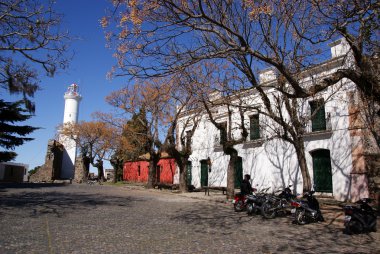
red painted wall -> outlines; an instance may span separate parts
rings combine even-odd
[[[161,159],[158,164],[160,172],[158,173],[159,177],[159,180],[157,177],[158,182],[170,184],[173,184],[174,175],[176,170],[176,164],[174,159],[166,158],[165,159]]]
[[[133,182],[148,182],[149,162],[147,161],[135,161],[133,162],[125,162],[123,169],[123,180]],[[157,182],[172,184],[173,182],[175,172],[176,168],[175,159],[165,158],[160,160],[158,163],[159,171],[157,175]]]
[[[123,180],[125,181],[138,182],[147,182],[148,178],[149,164],[149,162],[145,161],[137,161],[133,162],[127,162],[124,164],[123,171]]]

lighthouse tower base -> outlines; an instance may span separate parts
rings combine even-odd
[[[61,135],[59,139],[60,143],[62,144],[64,148],[62,158],[62,164],[60,178],[63,179],[73,179],[74,177],[75,166],[76,152],[76,144],[74,140],[67,137],[63,135]]]

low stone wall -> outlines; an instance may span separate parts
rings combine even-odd
[[[34,174],[30,176],[29,181],[32,182],[51,182],[55,180],[55,179],[59,179],[61,168],[62,162],[63,150],[64,148],[62,144],[55,140],[49,140],[47,148],[47,152],[45,158],[45,164]]]
[[[89,163],[89,159],[80,157],[77,157],[76,160],[75,164],[74,177],[74,182],[79,183],[85,182],[87,180],[89,171]],[[87,159],[88,161],[86,161]]]

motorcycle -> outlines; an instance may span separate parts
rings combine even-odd
[[[265,192],[270,188],[266,188],[268,189],[263,190],[259,193],[253,193],[252,195],[248,195],[246,198],[246,206],[247,214],[250,215],[256,214],[259,212],[262,205],[266,200],[268,194]]]
[[[281,214],[286,214],[287,210],[290,206],[291,199],[295,197],[292,193],[290,189],[291,185],[290,185],[283,190],[282,190],[280,194],[278,195],[274,195],[274,194],[266,196],[266,199],[260,208],[262,216],[267,219],[272,219]]]
[[[317,222],[321,222],[325,221],[320,210],[319,202],[318,201],[314,196],[315,191],[308,191],[310,192],[305,192],[303,196],[304,200],[292,200],[291,203],[291,207],[294,207],[291,209],[291,213],[294,214],[295,222],[300,225],[305,225],[306,223]]]
[[[239,192],[234,195],[234,200],[231,202],[233,203],[235,212],[241,212],[245,210],[246,210],[247,206],[247,202],[249,197],[253,196],[253,194],[251,194],[245,195]],[[253,188],[253,192],[257,191],[255,190],[257,189]]]
[[[345,228],[344,229],[344,233],[349,234],[357,234],[371,232],[376,232],[377,230],[376,226],[377,218],[375,210],[368,204],[372,202],[372,199],[364,198],[357,201],[355,206],[349,205],[344,206],[343,211],[344,209],[345,217],[344,224]]]
[[[235,212],[242,212],[246,207],[246,195],[244,195],[239,192],[237,193],[235,193],[233,203]]]

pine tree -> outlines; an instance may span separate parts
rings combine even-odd
[[[17,155],[17,153],[8,150],[14,150],[16,147],[21,145],[28,141],[34,140],[31,138],[24,137],[29,134],[38,128],[26,125],[14,125],[17,123],[25,121],[31,117],[31,115],[25,113],[29,111],[22,107],[25,101],[7,102],[1,99],[0,102],[0,147],[6,150],[4,151],[0,151],[0,162],[3,162],[13,160]]]
[[[149,147],[147,135],[148,135],[148,122],[147,122],[145,109],[142,107],[138,113],[133,114],[132,118],[127,123],[124,128],[123,134],[127,139],[129,144],[128,145],[124,152],[125,158],[127,160],[133,160],[138,158],[139,156],[149,152]]]

